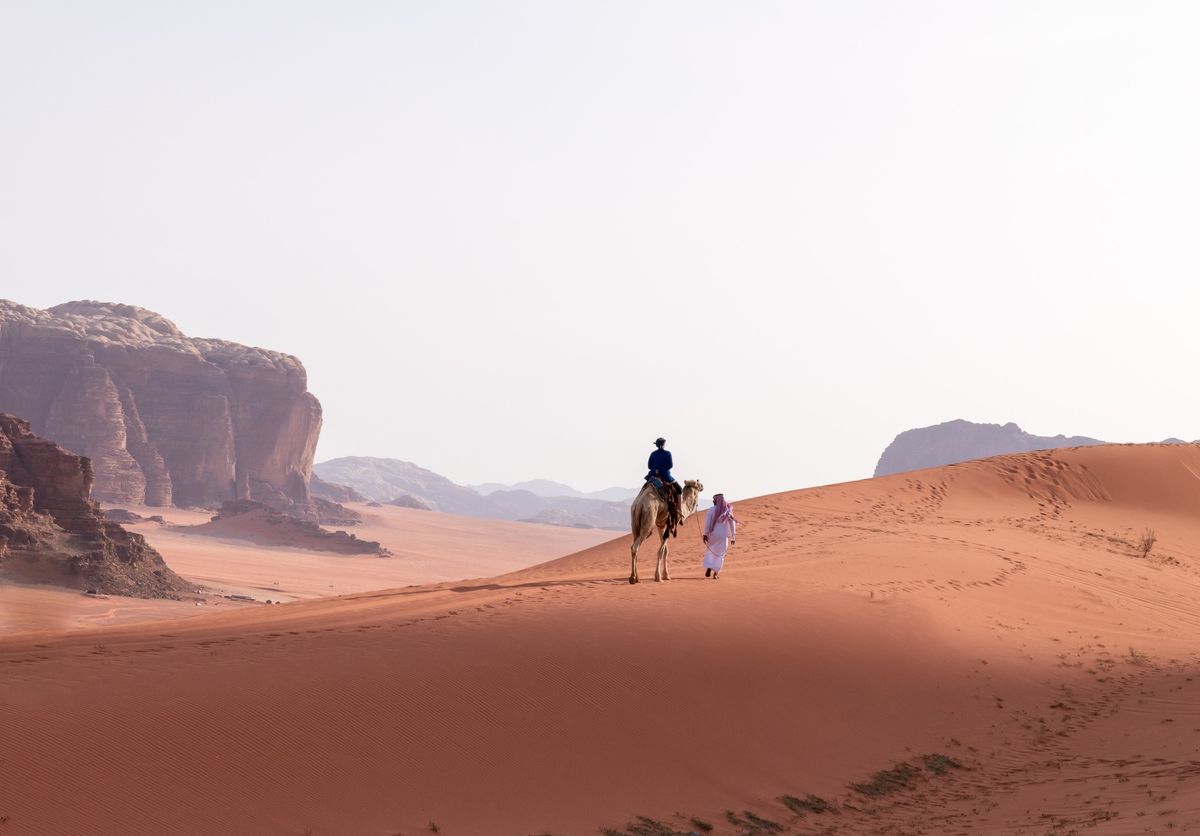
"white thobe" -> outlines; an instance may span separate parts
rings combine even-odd
[[[731,540],[736,538],[736,521],[730,520],[716,523],[708,534],[706,548],[703,560],[704,567],[719,573],[723,566],[724,558]],[[709,531],[709,524],[716,509],[715,507],[708,510],[705,520],[704,531]]]

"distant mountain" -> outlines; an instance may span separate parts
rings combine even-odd
[[[450,480],[410,462],[400,460],[369,457],[346,457],[315,464],[313,470],[323,481],[349,487],[371,500],[386,503],[402,495],[409,495],[420,499],[433,510],[454,514],[479,517],[502,518],[487,499],[469,488],[455,484]]]
[[[1107,443],[1093,438],[1061,435],[1045,437],[1028,434],[1011,422],[1003,425],[974,423],[963,420],[955,420],[937,425],[901,432],[883,452],[873,475],[878,476],[938,466],[1003,454],[1055,448],[1099,445]]]
[[[629,507],[623,503],[610,503],[592,510],[572,510],[556,507],[549,507],[522,521],[528,522],[586,528],[595,528],[611,530],[628,530],[630,523]]]
[[[595,499],[628,503],[635,497],[636,497],[642,486],[640,485],[634,488],[613,487],[591,492],[584,494],[585,497]]]
[[[562,496],[572,497],[583,496],[582,492],[565,484],[543,479],[536,479],[512,484],[508,484],[492,482],[468,486],[479,493],[486,496],[499,491],[522,490],[541,497]]]
[[[509,518],[524,521],[541,522],[578,527],[592,527],[619,530],[628,529],[630,522],[629,502],[617,502],[593,499],[581,496],[540,497],[527,490],[495,491],[487,497]]]
[[[629,526],[629,501],[636,492],[630,489],[613,488],[591,494],[585,494],[568,486],[546,480],[535,480],[512,486],[491,483],[471,489],[409,462],[399,460],[367,457],[345,457],[316,464],[312,471],[325,482],[348,487],[371,500],[468,516],[549,523],[558,525],[623,530]],[[557,495],[553,491],[567,491]]]
[[[583,492],[565,484],[543,479],[536,479],[508,485],[493,482],[469,486],[483,496],[488,496],[498,491],[526,491],[542,498],[563,497],[570,497],[594,499],[609,501],[629,501],[637,494],[638,488],[613,487],[591,492]]]

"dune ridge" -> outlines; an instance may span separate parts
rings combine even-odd
[[[672,582],[628,586],[628,538],[495,578],[380,591],[74,634],[31,634],[0,639],[0,811],[7,833],[420,833],[588,833],[689,832],[705,822],[717,833],[1139,833],[1200,827],[1198,632],[1200,628],[1200,449],[1185,444],[1093,447],[1014,455],[738,502],[741,533],[719,582],[702,578],[698,521],[689,521],[672,544]],[[1137,544],[1149,528],[1157,541],[1144,557]]]

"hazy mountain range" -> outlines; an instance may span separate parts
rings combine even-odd
[[[325,483],[350,487],[369,500],[418,507],[458,515],[618,530],[627,529],[629,524],[629,501],[636,493],[636,489],[612,488],[590,493],[582,492],[567,485],[546,480],[535,480],[509,485],[491,483],[470,487],[456,484],[447,478],[410,462],[394,459],[367,457],[344,457],[314,464],[313,472]]]
[[[565,484],[543,479],[536,479],[512,484],[505,484],[492,482],[469,486],[481,495],[487,496],[499,491],[528,491],[536,496],[545,498],[568,497],[627,502],[637,495],[638,488],[613,487],[591,492],[583,492]]]

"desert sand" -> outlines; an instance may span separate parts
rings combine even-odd
[[[176,527],[204,525],[212,516],[210,512],[172,508],[120,506],[143,516],[160,515],[168,525],[145,520],[124,527],[142,534],[164,557],[168,565],[205,592],[182,601],[83,596],[74,591],[46,586],[0,585],[0,635],[26,631],[88,629],[140,621],[196,615],[198,602],[206,612],[238,608],[246,605],[222,596],[245,596],[260,601],[280,602],[491,575],[533,565],[615,537],[614,532],[471,518],[392,507],[374,508],[364,504],[352,506],[364,516],[364,524],[349,529],[361,538],[381,542],[394,553],[390,558],[350,555],[260,545],[252,541],[199,535]],[[258,539],[268,539],[272,532],[264,531]]]
[[[697,519],[672,544],[672,581],[629,586],[628,537],[491,579],[362,592],[67,633],[46,632],[0,637],[0,834],[450,834],[719,833],[1168,833],[1200,827],[1200,448],[1150,445],[1097,447],[1017,455],[737,502],[740,532],[720,580],[703,579]],[[307,577],[288,584],[296,598],[319,592]],[[1158,538],[1146,556],[1136,546],[1146,528]],[[653,574],[653,554],[645,552],[641,577]]]
[[[543,562],[616,537],[615,532],[464,517],[390,506],[376,508],[361,504],[347,504],[363,515],[363,524],[345,529],[363,540],[377,541],[392,552],[392,557],[345,555],[268,546],[240,539],[212,538],[143,522],[128,528],[143,534],[177,572],[214,590],[282,601],[468,578],[486,577]],[[196,512],[157,509],[167,521],[180,525],[195,525],[209,518]],[[271,532],[263,532],[259,539],[267,540]]]

